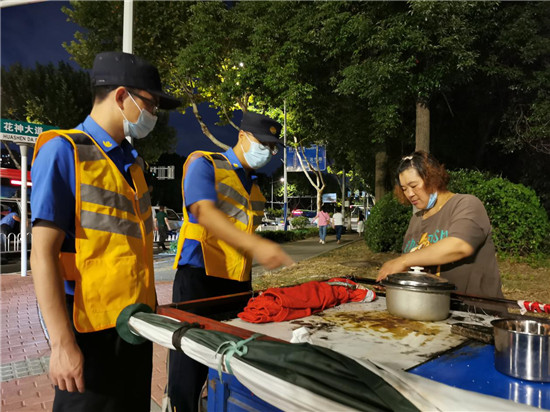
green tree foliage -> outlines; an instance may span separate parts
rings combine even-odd
[[[388,193],[374,205],[370,212],[369,216],[365,223],[365,239],[368,246],[373,252],[386,252],[391,251],[400,253],[402,251],[403,239],[406,232],[411,215],[411,207],[404,206],[398,202],[392,193]]]
[[[82,122],[91,109],[92,101],[89,76],[86,71],[73,69],[68,63],[59,62],[57,66],[36,64],[35,68],[24,68],[20,64],[16,64],[7,69],[3,65],[1,72],[2,83],[1,94],[1,117],[10,119],[51,125],[66,129],[71,128]]]
[[[451,173],[450,190],[457,193],[467,193],[478,197],[484,204],[493,229],[493,240],[498,251],[516,255],[527,255],[545,252],[550,244],[548,238],[550,231],[550,224],[547,213],[541,205],[540,200],[533,190],[520,184],[514,184],[507,180],[499,177],[488,178],[487,174],[475,171],[460,170]]]
[[[356,170],[374,188],[375,153],[387,153],[389,160],[384,170],[385,178],[376,180],[391,188],[391,169],[400,157],[414,149],[415,123],[415,105],[419,100],[429,102],[431,117],[432,152],[450,168],[466,167],[506,173],[512,180],[529,184],[539,192],[550,209],[548,155],[549,79],[548,57],[550,2],[233,2],[149,2],[134,2],[134,51],[158,65],[171,90],[192,106],[199,121],[198,103],[208,101],[218,109],[223,122],[229,122],[235,109],[260,111],[280,117],[284,99],[288,104],[288,134],[306,146],[315,142],[327,145],[329,156],[336,161],[337,167]],[[83,67],[90,67],[93,55],[102,50],[121,49],[122,2],[73,2],[66,10],[68,17],[87,31],[77,34],[67,49]],[[210,133],[202,122],[204,134]]]
[[[90,112],[92,107],[92,95],[89,76],[86,71],[74,69],[71,65],[60,61],[57,66],[36,64],[35,68],[25,68],[18,64],[13,65],[8,69],[2,67],[1,112],[2,118],[52,125],[64,129],[73,128],[82,122]],[[173,151],[176,141],[176,134],[175,129],[168,125],[168,113],[160,113],[155,130],[145,139],[134,141],[137,150],[147,163],[155,162],[162,153]]]

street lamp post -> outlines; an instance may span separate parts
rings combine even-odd
[[[271,209],[274,209],[274,181],[275,181],[272,176],[271,181]],[[280,178],[279,181],[282,183],[286,182],[284,178]]]
[[[275,208],[274,207],[273,200],[273,185],[274,181],[272,176],[271,181],[271,209]]]

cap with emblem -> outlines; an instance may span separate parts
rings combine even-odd
[[[249,112],[244,112],[240,128],[245,131],[253,134],[255,138],[264,143],[274,142],[283,145],[279,138],[282,126],[280,123],[266,116],[260,114]]]
[[[93,87],[100,86],[124,86],[146,91],[159,98],[159,108],[169,110],[174,109],[181,105],[181,101],[163,92],[159,73],[156,67],[145,60],[135,55],[121,52],[103,52],[96,55],[91,74],[91,83]]]

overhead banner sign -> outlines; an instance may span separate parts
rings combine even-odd
[[[175,166],[171,165],[172,166],[151,166],[149,170],[158,180],[173,180],[175,175]]]
[[[326,150],[324,146],[313,145],[307,148],[301,149],[296,149],[291,147],[287,147],[287,172],[298,172],[303,171],[300,161],[298,158],[297,150],[300,150],[300,155],[306,171],[311,171],[308,162],[314,170],[322,171],[326,170]],[[316,167],[318,162],[318,168]]]
[[[7,119],[0,119],[1,123],[0,132],[0,140],[9,141],[16,143],[35,143],[39,134],[47,130],[54,129],[57,127],[42,124],[30,123]]]

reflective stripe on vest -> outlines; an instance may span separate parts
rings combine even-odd
[[[240,179],[228,159],[223,154],[199,151],[191,154],[188,158],[184,166],[182,183],[183,207],[184,220],[180,231],[178,243],[178,250],[173,268],[177,268],[185,239],[193,239],[201,242],[205,266],[206,275],[241,281],[249,280],[252,261],[251,257],[244,255],[233,247],[209,234],[201,225],[190,222],[188,211],[185,206],[185,200],[183,190],[183,182],[187,168],[191,162],[203,156],[212,163],[215,173],[215,183],[217,190],[218,198],[216,202],[216,207],[225,213],[232,222],[239,230],[252,234],[262,221],[265,199],[257,185],[253,183],[250,195],[244,188]]]
[[[112,161],[92,138],[79,130],[50,130],[40,135],[35,148],[35,157],[43,145],[57,135],[70,142],[74,149],[75,165],[75,253],[61,253],[60,258],[62,275],[65,279],[75,281],[74,315],[73,320],[76,329],[80,332],[91,332],[114,327],[121,310],[132,303],[144,303],[154,309],[156,304],[153,265],[153,229],[150,197],[142,169],[136,162],[129,169],[135,188],[130,185]]]

